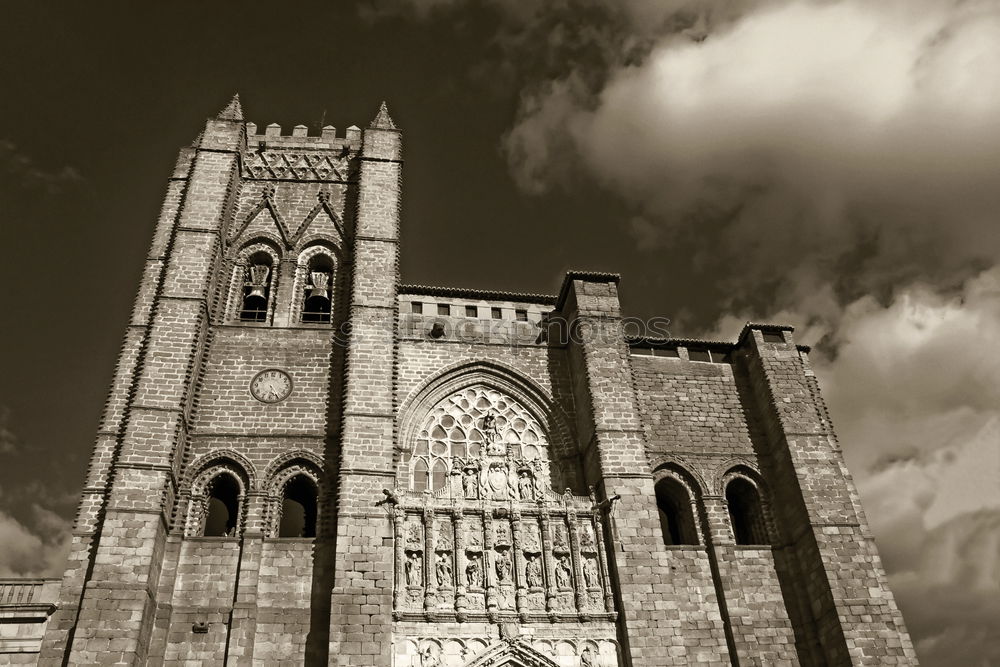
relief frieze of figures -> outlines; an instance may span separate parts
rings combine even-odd
[[[489,436],[477,457],[453,457],[447,481],[435,491],[386,490],[387,505],[395,527],[395,565],[394,615],[397,620],[499,620],[505,618],[558,621],[616,618],[603,545],[603,518],[593,496],[575,496],[568,488],[561,494],[551,490],[549,463],[541,458],[518,458],[516,450]],[[488,415],[481,422],[487,435],[492,424]]]

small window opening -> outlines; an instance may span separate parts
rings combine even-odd
[[[478,317],[478,310],[477,306],[466,305],[465,309],[465,313],[466,317],[474,318]]]
[[[503,315],[502,313],[502,309],[498,307],[492,307],[491,310],[491,319],[502,319]]]
[[[285,485],[282,503],[282,509],[278,538],[293,538],[298,537],[311,538],[316,536],[317,511],[317,489],[314,481],[305,475],[296,475]]]
[[[428,489],[429,475],[427,464],[425,459],[421,458],[414,463],[413,482],[413,490],[416,492],[422,492]]]
[[[693,348],[689,348],[688,352],[689,356],[689,360],[701,362],[711,362],[711,357],[709,352],[707,349]]]
[[[785,342],[784,337],[781,331],[762,331],[763,341],[769,343],[777,343],[782,344]]]
[[[450,316],[450,306],[447,304],[438,304],[437,309],[437,314],[440,316]]]
[[[317,254],[309,260],[307,275],[307,285],[305,290],[302,314],[302,323],[327,323],[331,321],[331,287],[333,272],[332,260],[327,255]]]
[[[528,317],[527,316],[527,311],[519,309],[515,311],[515,319],[518,321],[527,321]]]
[[[435,491],[444,487],[448,473],[447,466],[444,461],[440,460],[435,464],[431,478],[431,490]]]
[[[411,313],[416,314],[423,314],[423,304],[420,302],[411,302]]]
[[[258,252],[251,255],[245,274],[243,296],[239,317],[240,321],[259,322],[266,321],[269,301],[270,285],[270,279],[272,268],[272,257],[265,252]]]
[[[659,481],[655,487],[656,499],[664,544],[669,545],[694,545],[698,544],[697,532],[695,528],[690,499],[688,492],[681,483],[674,479],[667,477]]]
[[[742,545],[763,545],[767,544],[765,528],[758,490],[753,484],[743,478],[736,478],[726,486],[726,498],[732,527],[736,543]]]
[[[716,350],[711,350],[711,361],[714,363],[731,363],[731,358],[730,353]]]
[[[226,537],[235,536],[239,513],[239,503],[240,489],[236,481],[231,475],[222,473],[211,481],[208,502],[208,512],[205,523],[204,537]]]

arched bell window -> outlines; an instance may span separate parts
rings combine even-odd
[[[655,484],[656,501],[664,544],[669,545],[698,545],[698,537],[695,525],[690,494],[683,484],[678,480],[672,477],[664,477]]]
[[[228,537],[236,535],[239,522],[241,489],[235,478],[229,474],[219,473],[209,482],[206,512],[203,535],[207,537]]]
[[[331,319],[333,292],[333,283],[334,267],[332,257],[324,252],[311,255],[305,267],[305,282],[303,296],[301,321],[305,323],[328,323]]]
[[[726,500],[732,528],[736,543],[742,545],[768,545],[767,533],[758,489],[753,483],[742,477],[735,477],[726,486]]]
[[[318,491],[315,481],[305,474],[298,474],[293,477],[285,484],[282,497],[281,518],[278,529],[278,538],[311,538],[316,536],[318,496]]]
[[[247,322],[263,322],[267,320],[270,297],[272,272],[274,268],[273,259],[269,253],[262,251],[258,251],[250,255],[245,269],[242,300],[239,312],[239,320]]]

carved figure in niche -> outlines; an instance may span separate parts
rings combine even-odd
[[[599,658],[596,654],[588,644],[581,653],[580,660],[581,667],[599,667]]]
[[[594,540],[593,535],[589,526],[585,525],[581,527],[580,534],[580,546],[584,549],[592,549],[594,546]]]
[[[532,480],[534,489],[535,497],[538,498],[542,498],[544,493],[542,486],[543,469],[541,461],[537,459],[531,461],[531,466],[533,470]]]
[[[542,574],[540,558],[535,555],[528,555],[525,567],[525,579],[529,588],[538,588],[542,586]]]
[[[505,545],[509,544],[511,540],[510,535],[510,526],[506,521],[502,521],[496,524],[496,543],[500,545]]]
[[[420,552],[411,552],[407,554],[407,559],[404,566],[407,585],[414,586],[418,586],[422,585],[422,558]]]
[[[420,651],[420,667],[439,667],[441,663],[434,646],[429,643],[423,646]]]
[[[557,587],[561,589],[570,588],[571,586],[571,574],[570,570],[569,557],[564,555],[558,557],[556,564],[556,577]]]
[[[583,573],[587,588],[595,588],[600,586],[598,570],[595,559],[591,557],[586,557],[583,562]]]
[[[449,551],[437,554],[436,569],[436,573],[438,586],[450,586],[452,582],[452,565]]]
[[[477,523],[471,526],[467,529],[466,540],[466,545],[471,548],[479,548],[481,545],[481,526]]]
[[[567,548],[567,540],[565,527],[561,522],[554,525],[554,534],[553,539],[556,548],[565,549]]]
[[[498,552],[496,559],[496,567],[498,582],[504,583],[510,580],[512,567],[510,555],[508,551],[505,550]]]
[[[529,525],[524,525],[522,532],[522,544],[525,551],[532,552],[538,551],[538,537],[534,528]]]
[[[527,471],[521,471],[518,483],[519,494],[522,501],[532,500],[534,497],[534,485],[531,477]]]
[[[477,554],[469,557],[466,567],[466,573],[467,585],[470,587],[481,587],[482,583],[482,571],[480,561],[480,556]]]
[[[421,542],[420,524],[410,521],[407,526],[406,544],[415,545],[419,546]]]
[[[479,497],[478,471],[478,467],[469,464],[464,467],[463,472],[462,484],[464,497],[467,499],[475,499]]]

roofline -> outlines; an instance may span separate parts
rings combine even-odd
[[[557,296],[551,295],[467,288],[420,285],[399,285],[399,295],[408,294],[457,298],[521,302],[555,306]]]

